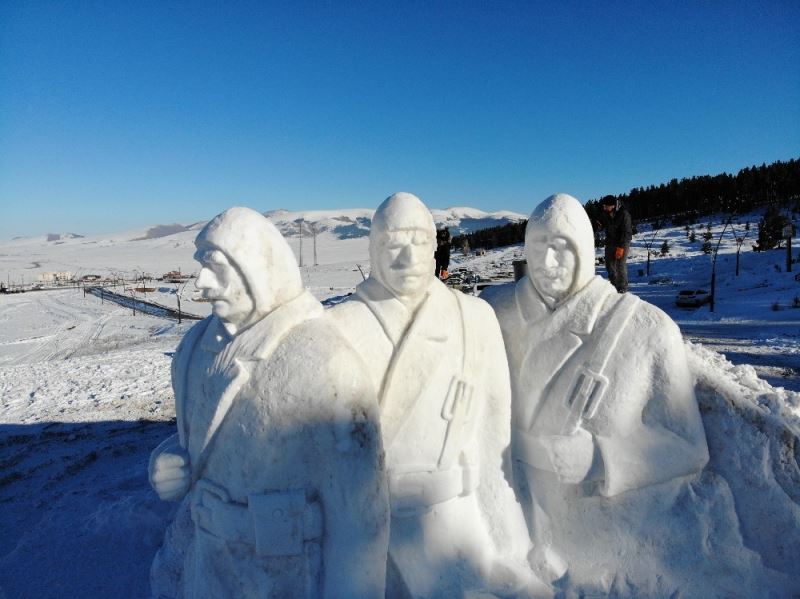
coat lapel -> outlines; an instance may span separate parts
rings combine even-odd
[[[524,430],[530,430],[543,403],[543,393],[587,339],[593,329],[606,295],[605,283],[601,277],[594,277],[584,288],[553,311],[548,310],[528,278],[522,279],[517,286],[516,298],[519,311],[526,323],[526,330],[529,334],[519,381],[517,385],[517,392],[523,394],[523,399],[516,402],[516,417]]]
[[[389,447],[405,421],[412,412],[414,404],[424,392],[427,385],[439,366],[446,352],[447,343],[453,331],[444,323],[461,321],[452,318],[452,314],[458,314],[458,305],[447,289],[436,280],[405,333],[397,345],[389,364],[380,395],[381,423],[385,446]]]
[[[195,352],[196,347],[213,317],[208,317],[199,322],[188,331],[174,354],[171,366],[171,375],[176,411],[176,419],[180,444],[183,448],[188,448],[188,432],[189,428],[186,392],[190,361]]]
[[[193,467],[197,479],[201,474],[214,439],[230,410],[237,395],[250,379],[251,364],[256,361],[268,359],[271,354],[288,332],[303,321],[318,317],[323,313],[323,308],[309,292],[305,291],[296,298],[279,307],[250,328],[236,336],[217,357],[213,370],[218,380],[212,381],[214,389],[221,389],[215,408],[202,437],[202,444],[196,448],[196,457]]]

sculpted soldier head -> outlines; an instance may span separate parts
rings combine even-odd
[[[202,296],[212,302],[212,311],[226,326],[232,334],[251,325],[282,304],[294,298],[302,292],[302,282],[294,255],[283,237],[268,219],[256,211],[241,207],[233,207],[212,219],[197,236],[195,259],[201,263],[202,267],[195,284]]]
[[[376,279],[397,298],[406,303],[420,301],[434,277],[435,264],[434,255],[436,243],[436,233],[434,221],[430,212],[420,199],[409,193],[400,192],[389,197],[378,207],[373,218],[370,233],[371,276]]]
[[[526,229],[525,246],[531,282],[551,309],[584,287],[594,275],[594,237],[591,224],[584,208],[577,199],[567,194],[557,194],[546,198],[531,214]]]

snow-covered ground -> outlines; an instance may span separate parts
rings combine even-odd
[[[0,295],[0,546],[0,597],[140,597],[148,595],[148,567],[176,507],[159,501],[147,484],[146,465],[151,448],[174,431],[174,409],[169,379],[170,355],[190,325],[141,314],[74,289]],[[735,242],[723,240],[717,265],[717,306],[713,314],[707,306],[691,310],[676,308],[673,298],[681,288],[708,288],[711,259],[700,251],[702,229],[698,228],[696,243],[690,243],[682,227],[664,229],[656,235],[656,250],[664,237],[673,245],[669,256],[652,259],[650,276],[637,276],[644,263],[643,240],[650,235],[643,226],[630,259],[632,291],[667,311],[678,322],[686,336],[712,455],[707,477],[723,477],[739,516],[738,535],[774,577],[777,592],[800,593],[800,472],[797,466],[800,444],[800,310],[790,307],[800,290],[791,273],[783,272],[784,252],[753,253],[746,242],[741,258],[741,276],[734,277]],[[158,273],[180,267],[186,273],[198,269],[191,259],[195,229],[141,242],[121,241],[105,244],[68,240],[58,246],[17,242],[0,246],[0,270],[39,263],[29,274],[42,270],[107,273],[137,269]],[[347,294],[369,271],[366,237],[342,239],[323,232],[317,239],[320,266],[303,266],[303,280],[320,300]],[[522,256],[521,245],[467,257],[455,255],[451,269],[465,268],[486,278],[510,277],[512,260]],[[206,315],[209,305],[191,301],[192,283],[186,285],[184,311]],[[172,306],[176,298],[167,285],[159,302]],[[304,262],[313,263],[309,239],[304,239]],[[754,588],[742,588],[742,596],[754,596]]]

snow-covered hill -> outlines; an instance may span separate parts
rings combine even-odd
[[[194,239],[206,221],[186,224],[167,224],[116,233],[82,237],[74,234],[52,234],[0,242],[0,276],[12,284],[33,283],[41,272],[69,271],[78,277],[88,274],[133,276],[137,273],[145,272],[156,276],[174,270],[190,273],[197,269],[193,259]],[[316,264],[334,264],[351,257],[350,266],[368,260],[367,239],[374,209],[346,209],[321,211],[297,211],[277,210],[264,213],[289,241],[299,259],[301,250],[300,231],[302,227],[302,260],[305,265],[314,264],[316,247]],[[431,211],[438,226],[449,226],[453,235],[525,219],[523,215],[507,211],[489,213],[473,208],[460,207]]]

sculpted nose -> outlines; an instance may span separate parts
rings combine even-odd
[[[211,274],[207,268],[203,267],[200,272],[195,282],[195,287],[198,289],[204,289],[209,287],[211,282]]]
[[[554,250],[548,247],[545,251],[545,255],[544,262],[545,266],[549,268],[552,267],[557,266],[557,262]]]
[[[414,245],[410,244],[403,247],[403,248],[398,255],[397,260],[398,265],[403,266],[408,266],[414,263],[414,255],[413,246]]]

